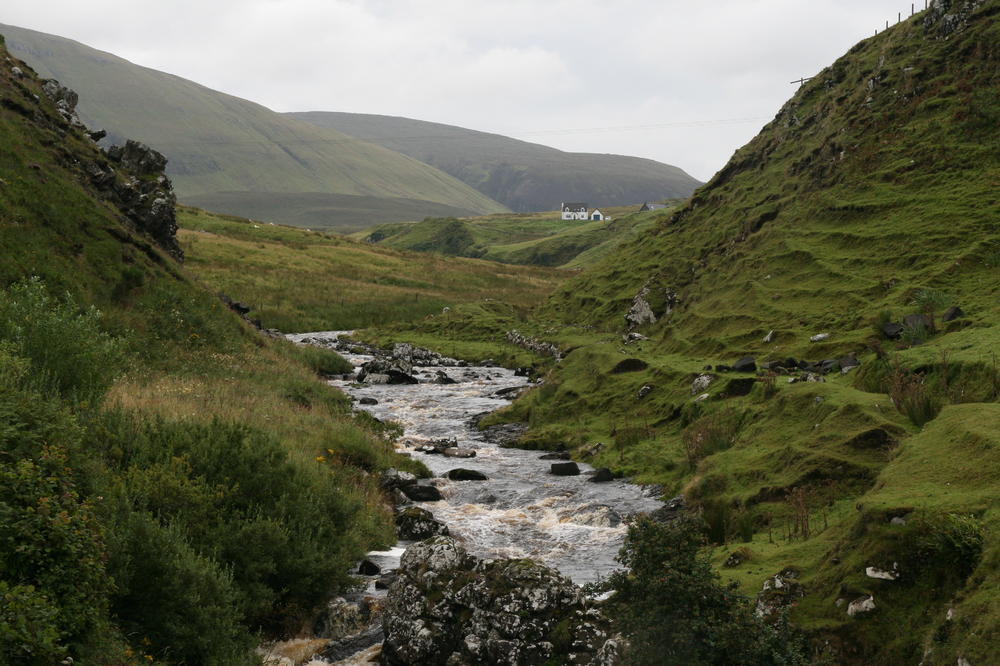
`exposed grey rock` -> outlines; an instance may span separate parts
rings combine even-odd
[[[775,334],[775,330],[769,330],[762,340],[763,343],[768,344],[774,341]]]
[[[405,486],[401,488],[402,492],[411,500],[418,502],[430,502],[439,501],[443,499],[439,489],[434,486],[421,484],[414,484]]]
[[[788,606],[805,594],[804,586],[797,580],[799,574],[795,569],[787,568],[764,581],[761,592],[758,592],[755,611],[758,617],[767,617]]]
[[[554,358],[557,362],[561,360],[562,355],[559,349],[555,344],[543,342],[527,336],[522,335],[518,330],[511,330],[506,333],[506,339],[513,344],[543,356],[549,356]]]
[[[906,525],[906,518],[899,516],[895,516],[889,521],[891,525],[898,526],[902,526]]]
[[[24,74],[23,70],[19,67],[15,66],[11,68],[11,73],[17,78],[21,78],[25,75]]]
[[[696,395],[705,392],[715,378],[713,375],[707,374],[701,374],[692,381],[691,388],[691,395]]]
[[[884,336],[889,339],[899,339],[906,328],[902,324],[894,322],[884,322],[880,328]]]
[[[578,466],[575,462],[564,462],[560,463],[552,463],[550,467],[550,474],[558,476],[575,476],[580,474],[580,470]]]
[[[443,371],[437,370],[435,376],[434,383],[443,385],[447,385],[456,384],[457,382]]]
[[[598,468],[590,477],[588,481],[596,483],[600,483],[609,482],[614,480],[614,476],[610,469],[606,468]]]
[[[363,364],[358,371],[358,381],[370,384],[417,384],[418,380],[412,375],[413,365],[405,359],[378,357]]]
[[[395,519],[398,538],[404,540],[421,540],[440,535],[448,535],[449,531],[445,524],[435,519],[432,513],[419,507],[411,506],[399,513]]]
[[[854,617],[872,612],[876,607],[873,596],[869,595],[856,599],[849,604],[846,612],[849,616]]]
[[[357,573],[366,576],[372,576],[377,575],[382,572],[379,566],[370,560],[364,558],[359,565]]]
[[[366,405],[375,405],[379,404],[377,399],[370,397],[363,397],[359,399],[359,404]]]
[[[892,570],[886,570],[871,566],[867,567],[865,571],[867,577],[872,578],[891,581],[897,580],[899,578],[899,574],[894,563]]]
[[[942,322],[949,322],[966,316],[966,314],[959,306],[951,306],[942,314],[941,318]]]
[[[660,318],[670,315],[680,300],[678,296],[672,289],[662,287],[654,280],[648,280],[634,297],[629,309],[624,316],[627,331],[631,331],[644,325],[654,323]]]
[[[667,522],[676,518],[687,508],[685,499],[683,495],[679,495],[665,502],[663,507],[657,509],[649,514],[652,519],[659,522]]]
[[[757,368],[754,357],[750,356],[745,356],[731,366],[732,371],[737,372],[756,372]]]
[[[637,393],[637,399],[641,399],[644,398],[651,393],[654,387],[648,384],[642,386]]]
[[[569,452],[553,452],[544,454],[539,457],[540,460],[570,460],[571,456],[570,456]]]
[[[470,458],[474,457],[478,454],[474,449],[462,447],[448,447],[442,451],[442,454],[447,457],[458,458]]]
[[[366,629],[376,609],[369,600],[350,601],[341,597],[337,597],[329,601],[314,623],[313,628],[313,635],[319,638],[340,639]]]
[[[413,474],[405,471],[398,470],[394,468],[389,468],[381,473],[379,480],[380,487],[387,490],[393,489],[415,484],[418,478]]]
[[[483,481],[488,480],[488,476],[477,470],[473,470],[462,468],[456,468],[448,471],[445,475],[448,479],[458,481]]]
[[[615,646],[607,646],[610,624],[575,585],[556,571],[527,560],[480,560],[470,555],[451,538],[437,537],[410,546],[402,557],[397,580],[390,586],[383,617],[385,639],[380,663],[386,666],[454,666],[460,664],[538,666],[550,662],[581,664],[614,664]],[[570,636],[554,636],[557,625]]]
[[[810,336],[809,340],[814,343],[824,341],[830,338],[831,334],[827,333],[821,333]]]

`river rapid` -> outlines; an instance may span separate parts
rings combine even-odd
[[[601,483],[589,482],[592,467],[580,462],[580,476],[556,476],[550,473],[552,460],[539,459],[544,452],[505,448],[490,442],[470,422],[474,416],[510,405],[510,400],[495,394],[500,390],[529,385],[529,380],[506,368],[482,366],[454,367],[450,365],[414,367],[419,384],[391,385],[357,383],[352,377],[329,381],[359,402],[356,407],[369,411],[376,418],[401,424],[405,433],[396,446],[405,453],[423,462],[436,477],[431,481],[444,495],[441,501],[416,503],[447,525],[451,533],[470,553],[483,558],[529,558],[555,568],[579,585],[595,581],[616,568],[615,558],[626,534],[622,519],[630,513],[651,511],[663,505],[650,490],[618,480]],[[454,440],[458,446],[476,450],[476,457],[461,459],[416,451],[419,446],[443,439]],[[408,542],[401,542],[389,551],[369,553],[369,558],[385,571],[395,568]],[[334,347],[341,331],[288,335],[293,342]],[[455,467],[476,470],[488,476],[487,481],[453,481],[441,477]],[[340,353],[357,368],[374,357],[340,349]],[[439,370],[455,381],[454,385],[435,383]]]

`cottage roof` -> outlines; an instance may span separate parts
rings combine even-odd
[[[585,203],[562,203],[562,210],[565,212],[586,212],[589,206]]]

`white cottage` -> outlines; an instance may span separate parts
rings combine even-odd
[[[588,203],[564,203],[561,204],[561,220],[588,220]]]
[[[589,213],[588,219],[594,221],[605,221],[606,219],[605,215],[598,209],[595,209]]]

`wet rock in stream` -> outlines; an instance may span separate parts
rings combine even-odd
[[[430,512],[419,507],[411,506],[399,513],[396,517],[397,535],[400,540],[421,540],[440,535],[448,535],[449,531],[447,526],[440,521],[436,520]]]
[[[386,666],[443,666],[454,664],[541,666],[546,663],[596,664],[609,662],[605,656],[610,637],[610,623],[569,579],[549,568],[528,560],[481,560],[469,554],[450,537],[437,537],[412,545],[402,557],[397,579],[390,586],[383,616],[384,642],[380,663]]]

